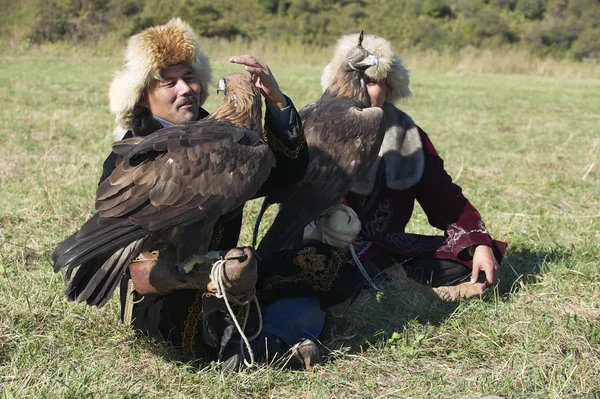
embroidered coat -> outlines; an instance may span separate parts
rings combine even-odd
[[[463,195],[460,187],[454,183],[444,168],[444,163],[425,132],[415,124],[410,117],[387,102],[384,107],[389,122],[379,160],[366,177],[354,187],[352,192],[345,197],[344,202],[355,210],[362,224],[361,232],[353,243],[355,251],[363,263],[371,260],[384,249],[411,258],[439,258],[457,261],[468,267],[472,267],[472,254],[468,249],[476,245],[486,245],[493,248],[496,259],[500,262],[504,254],[507,244],[492,239],[479,213]],[[406,233],[405,229],[412,215],[415,201],[419,202],[428,218],[429,224],[445,232],[444,236],[429,236]]]
[[[186,354],[195,355],[222,351],[234,334],[235,330],[232,322],[226,322],[229,317],[223,301],[211,293],[200,290],[179,290],[163,296],[136,296],[132,317],[132,324],[135,329],[159,341],[169,341],[173,346],[181,347]],[[259,197],[294,183],[301,179],[308,164],[309,157],[299,116],[292,102],[288,99],[290,106],[290,117],[285,126],[278,126],[283,123],[266,107],[264,134],[265,138],[276,158],[276,166],[257,194]],[[215,225],[209,250],[223,250],[232,248],[237,246],[242,223],[243,206],[221,217]],[[127,132],[124,138],[147,135],[161,129],[162,125],[147,112],[134,119],[133,129]],[[100,182],[109,176],[119,160],[113,151],[105,161]],[[126,296],[128,275],[121,282],[121,318],[123,318]],[[208,113],[200,108],[200,118],[206,117]]]

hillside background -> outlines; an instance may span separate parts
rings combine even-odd
[[[332,44],[341,34],[355,32],[361,29],[384,36],[392,41],[396,48],[407,48],[442,51],[455,51],[470,47],[483,49],[524,50],[534,55],[576,59],[600,59],[600,0],[372,0],[368,1],[344,0],[176,0],[168,2],[154,0],[0,0],[0,50],[52,43],[81,44],[98,48],[105,52],[120,50],[122,41],[131,34],[152,25],[165,22],[173,16],[180,16],[193,26],[201,36],[235,41],[252,42],[259,40],[275,45],[305,45],[311,47],[325,47]]]

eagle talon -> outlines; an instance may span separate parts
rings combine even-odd
[[[223,258],[221,251],[211,251],[201,255],[195,254],[191,257],[185,262],[181,265],[176,265],[177,271],[181,274],[188,274],[198,265],[202,266],[207,264],[212,265],[219,260]]]

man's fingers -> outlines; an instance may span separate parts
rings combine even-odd
[[[475,283],[477,282],[480,270],[480,268],[479,264],[474,263],[472,269],[472,273],[470,283],[474,284]]]
[[[280,108],[283,108],[287,106],[287,101],[280,89],[272,73],[267,64],[250,55],[236,55],[229,58],[230,62],[244,65],[245,70],[251,74],[256,87],[258,87],[268,103],[273,104]]]
[[[248,65],[254,65],[258,63],[258,60],[254,57],[250,55],[235,55],[237,56],[232,56],[229,58],[229,62],[234,63]]]
[[[485,273],[486,277],[486,281],[488,285],[492,285],[495,283],[495,279],[493,267],[489,267],[491,268],[486,268]]]
[[[499,266],[498,262],[494,259],[492,269],[492,275],[493,283],[495,284],[498,282],[499,278]]]
[[[239,56],[233,56],[229,58],[229,62],[244,65],[246,70],[252,73],[265,73],[268,69],[267,65],[262,62],[254,57],[250,55],[243,55]]]
[[[254,67],[248,66],[246,64],[245,69],[246,71],[252,74],[256,75],[260,75],[265,73],[263,69],[258,67]]]
[[[493,260],[484,265],[483,269],[485,273],[486,279],[486,283],[491,286],[492,285],[496,283],[498,279],[498,266],[497,261]]]
[[[482,272],[485,273],[486,285],[492,285],[496,283],[498,279],[498,273],[499,265],[495,258],[491,247],[483,245],[478,245],[475,249],[473,257],[473,267],[471,279],[471,282],[475,282],[478,278],[478,274]]]

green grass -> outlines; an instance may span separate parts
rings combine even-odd
[[[115,57],[41,55],[34,52],[0,58],[0,398],[165,397],[414,398],[473,398],[492,394],[513,398],[600,398],[600,248],[600,112],[600,81],[559,74],[555,77],[418,70],[407,55],[404,60],[412,72],[413,99],[400,104],[431,137],[451,173],[483,216],[494,237],[510,242],[499,285],[483,299],[450,304],[437,300],[427,289],[406,281],[389,284],[381,297],[365,292],[347,311],[325,343],[325,363],[309,373],[283,371],[272,367],[224,376],[209,362],[185,363],[168,347],[138,337],[118,321],[119,305],[115,297],[104,309],[76,306],[65,299],[62,276],[52,273],[50,254],[56,244],[81,225],[90,214],[101,163],[110,149],[113,120],[107,105],[107,87],[121,60]],[[271,65],[281,87],[299,107],[319,96],[319,65],[312,63],[294,65],[281,60]],[[409,226],[412,232],[435,233],[419,208]],[[224,55],[214,57],[215,77],[242,68],[226,64]],[[258,203],[249,205],[242,242],[250,242],[250,227]],[[213,110],[219,98],[212,94],[205,108]]]

